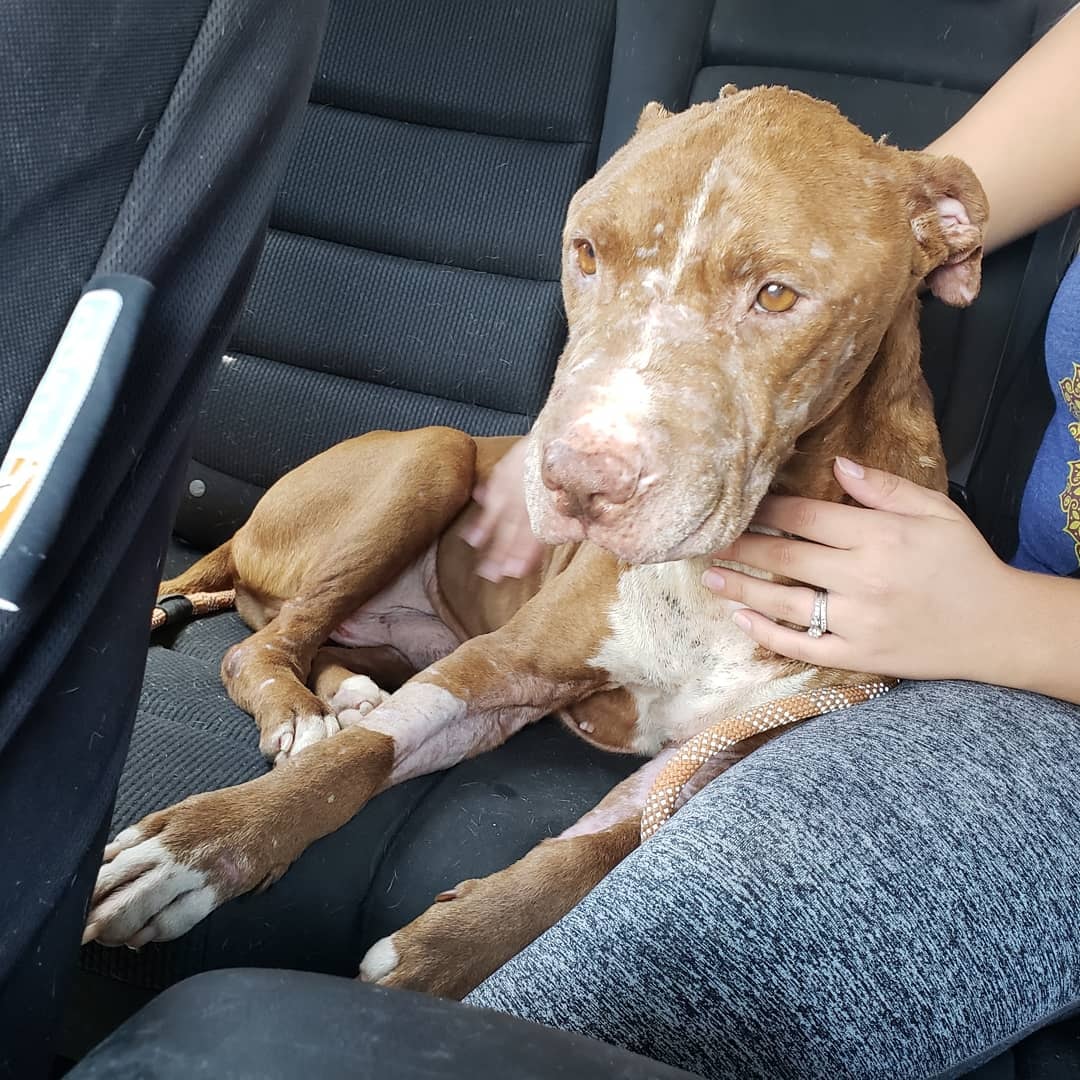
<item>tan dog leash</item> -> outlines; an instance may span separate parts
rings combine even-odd
[[[225,590],[218,592],[209,592],[186,594],[178,594],[162,597],[157,600],[151,616],[151,631],[170,625],[181,623],[232,608],[235,602],[235,590]]]
[[[900,680],[881,679],[851,686],[823,687],[757,706],[706,729],[683,744],[661,772],[649,793],[642,816],[640,833],[642,842],[652,837],[680,806],[679,800],[687,784],[711,758],[754,735],[872,700],[894,688]]]

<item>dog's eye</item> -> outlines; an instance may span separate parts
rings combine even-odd
[[[578,266],[582,273],[587,276],[595,274],[597,267],[597,260],[595,250],[592,244],[587,239],[576,239],[573,243],[574,250]]]
[[[766,312],[775,313],[781,313],[790,310],[798,298],[798,293],[786,285],[776,282],[769,282],[757,293],[756,302],[757,306]]]

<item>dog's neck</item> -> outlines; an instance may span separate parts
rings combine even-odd
[[[794,494],[833,501],[850,501],[833,476],[833,460],[841,455],[868,467],[892,472],[923,486],[945,491],[947,481],[943,453],[929,392],[920,367],[919,300],[913,293],[901,306],[862,377],[842,402],[824,419],[797,439],[795,451],[778,471],[771,489],[775,493]]]

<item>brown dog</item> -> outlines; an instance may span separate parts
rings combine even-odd
[[[386,787],[496,746],[524,725],[555,711],[594,744],[654,756],[570,830],[488,879],[461,883],[412,923],[372,948],[361,967],[365,978],[459,997],[564,914],[638,843],[642,802],[670,749],[725,716],[814,687],[856,682],[851,673],[813,668],[759,650],[730,623],[730,606],[700,584],[710,554],[743,533],[766,491],[840,499],[830,466],[838,453],[941,490],[945,481],[941,449],[919,364],[917,292],[923,281],[949,304],[967,304],[977,293],[986,198],[964,164],[874,143],[827,105],[784,89],[760,87],[671,115],[655,104],[644,110],[636,136],[571,201],[565,233],[563,285],[570,330],[550,396],[531,436],[526,485],[534,527],[554,545],[536,576],[492,585],[474,576],[475,554],[456,536],[455,520],[511,440],[474,439],[449,429],[371,434],[343,443],[294,470],[271,489],[235,538],[162,589],[167,593],[236,587],[238,609],[255,632],[226,655],[221,673],[230,694],[259,724],[262,748],[280,767],[250,783],[189,798],[125,831],[107,848],[85,936],[111,945],[174,938],[227,899],[273,881],[316,839],[337,828]]]

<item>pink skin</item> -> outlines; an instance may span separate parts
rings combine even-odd
[[[616,787],[595,807],[556,838],[562,840],[598,833],[616,825],[641,812],[656,780],[677,750],[673,747],[662,751]]]
[[[437,683],[415,680],[405,685],[384,704],[373,712],[355,719],[355,726],[389,736],[395,743],[394,759],[389,785],[394,785],[450,766],[504,742],[514,733],[534,720],[542,710],[532,707],[470,707]],[[346,711],[341,717],[343,725],[350,725],[354,720]]]
[[[957,255],[944,265],[928,274],[927,283],[935,294],[947,303],[964,307],[974,301],[978,292],[980,277],[978,265],[965,262],[963,255]],[[947,197],[938,200],[936,206],[939,223],[953,244],[961,248],[976,248],[982,245],[982,231],[971,224],[968,213],[962,203],[955,198]],[[916,236],[920,235],[916,222]]]
[[[438,591],[435,583],[437,545],[433,545],[416,563],[406,569],[398,578],[340,624],[330,637],[334,643],[351,647],[388,645],[394,648],[418,670],[426,668],[453,651],[460,643],[454,633],[444,624],[433,606],[431,597]]]

